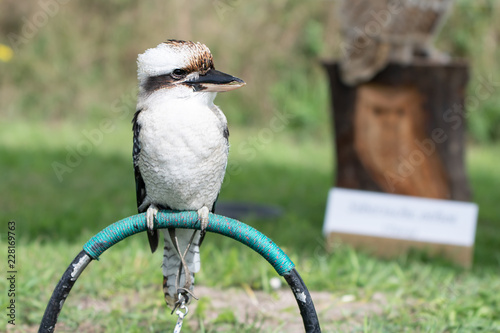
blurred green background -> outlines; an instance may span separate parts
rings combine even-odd
[[[285,215],[272,221],[251,217],[245,221],[268,235],[294,259],[309,287],[341,295],[349,292],[367,303],[378,290],[387,294],[389,302],[380,319],[359,323],[360,327],[378,327],[385,332],[406,327],[428,331],[471,327],[491,330],[500,327],[500,297],[487,291],[498,284],[500,261],[499,171],[500,139],[500,6],[496,0],[458,0],[436,43],[438,48],[458,58],[469,59],[472,71],[468,95],[474,97],[476,88],[486,80],[493,83],[494,92],[479,103],[467,103],[468,139],[467,163],[475,200],[480,206],[474,270],[464,271],[445,262],[429,260],[424,253],[405,255],[392,262],[383,261],[341,245],[331,256],[325,250],[321,232],[327,192],[332,183],[334,166],[328,83],[320,62],[339,57],[338,0],[214,1],[61,1],[53,0],[27,1],[1,0],[0,5],[0,153],[0,221],[17,221],[22,311],[18,320],[31,327],[37,324],[52,289],[63,270],[89,237],[112,222],[136,213],[134,180],[131,153],[132,143],[131,120],[136,107],[136,55],[170,38],[202,41],[212,50],[216,68],[244,79],[248,84],[242,89],[218,96],[216,102],[228,117],[232,144],[228,169],[220,201],[248,201],[281,206]],[[127,248],[123,245],[103,257],[108,269],[92,272],[95,280],[79,283],[75,291],[106,300],[135,289],[145,311],[161,306],[160,269],[161,254],[149,255],[146,237],[136,237]],[[210,234],[202,250],[202,269],[197,280],[206,285],[220,287],[248,285],[255,289],[269,290],[266,280],[275,275],[267,264],[232,242]],[[61,319],[74,331],[84,320],[95,320],[103,331],[118,331],[122,328],[155,331],[163,324],[160,316],[148,327],[149,316],[126,317],[129,308],[116,305],[111,316],[74,311]],[[452,303],[442,284],[450,285],[458,295]],[[408,308],[404,297],[425,301]],[[133,257],[134,267],[121,258],[123,254]],[[0,242],[5,242],[5,227]]]
[[[332,0],[298,1],[247,2],[235,0],[199,2],[119,1],[55,1],[24,2],[3,0],[0,6],[0,21],[1,43],[17,47],[11,62],[1,64],[1,109],[3,117],[51,123],[70,122],[79,123],[97,121],[110,114],[110,109],[114,102],[136,85],[136,70],[135,61],[138,54],[168,38],[198,40],[208,45],[214,55],[216,67],[244,78],[247,84],[244,90],[219,98],[218,102],[227,109],[227,115],[232,125],[265,124],[276,108],[289,110],[297,116],[289,127],[315,133],[325,133],[328,108],[327,81],[320,65],[320,59],[331,60],[338,56],[340,42],[336,12],[337,2]],[[500,9],[494,0],[457,0],[456,5],[437,41],[437,47],[456,57],[470,59],[472,70],[471,88],[490,74],[498,82],[500,25],[497,19]],[[477,142],[490,142],[498,139],[500,119],[500,95],[495,93],[490,99],[469,109],[469,137]]]

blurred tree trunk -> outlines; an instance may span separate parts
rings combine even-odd
[[[420,62],[406,66],[391,64],[370,81],[355,87],[349,87],[342,83],[337,63],[326,63],[325,67],[329,75],[331,87],[333,122],[332,126],[335,134],[337,163],[336,186],[346,188],[367,190],[434,198],[469,201],[471,196],[465,169],[464,154],[465,142],[465,104],[464,100],[469,73],[467,64],[458,62],[445,65]]]

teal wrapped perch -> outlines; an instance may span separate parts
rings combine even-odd
[[[295,296],[303,321],[305,333],[320,333],[321,329],[311,296],[304,282],[295,268],[293,263],[284,252],[265,235],[251,227],[233,219],[210,213],[207,231],[214,232],[237,240],[257,252],[269,262],[280,275],[284,277]],[[98,259],[101,254],[115,244],[132,235],[146,230],[146,214],[142,213],[121,220],[109,226],[90,239],[68,267],[55,288],[44,313],[38,333],[54,333],[59,314],[73,286],[82,272],[93,259]],[[196,212],[188,211],[159,211],[155,223],[155,229],[174,228],[200,229],[201,225]]]
[[[281,277],[289,273],[295,266],[285,253],[269,238],[255,229],[239,221],[223,216],[210,213],[207,231],[214,232],[234,239],[242,243],[256,251],[270,263]],[[97,260],[102,253],[115,244],[129,236],[141,232],[146,231],[146,214],[142,213],[124,219],[112,224],[90,239],[83,247],[84,251],[93,259]],[[200,229],[201,225],[196,212],[190,211],[159,211],[155,223],[155,229],[172,228]]]

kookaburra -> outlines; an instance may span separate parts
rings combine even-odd
[[[203,230],[208,222],[209,212],[213,211],[223,180],[226,168],[229,148],[227,120],[224,114],[213,102],[217,93],[237,89],[245,84],[242,80],[214,69],[213,59],[209,49],[203,44],[189,41],[169,40],[137,56],[139,89],[136,112],[133,119],[133,159],[135,174],[138,213],[146,212],[149,244],[153,253],[158,245],[158,232],[152,229],[158,209],[184,210],[197,211]],[[163,230],[165,244],[162,269],[164,278],[163,287],[165,298],[169,306],[173,306],[178,300],[176,281],[179,273],[180,286],[185,286],[187,278],[189,289],[193,289],[194,274],[200,270],[199,246],[201,241],[200,232],[186,229]],[[183,265],[179,252],[183,254],[189,246]]]

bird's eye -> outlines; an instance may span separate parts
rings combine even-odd
[[[172,75],[175,79],[179,79],[184,77],[187,73],[185,70],[181,69],[175,69],[172,73]]]

